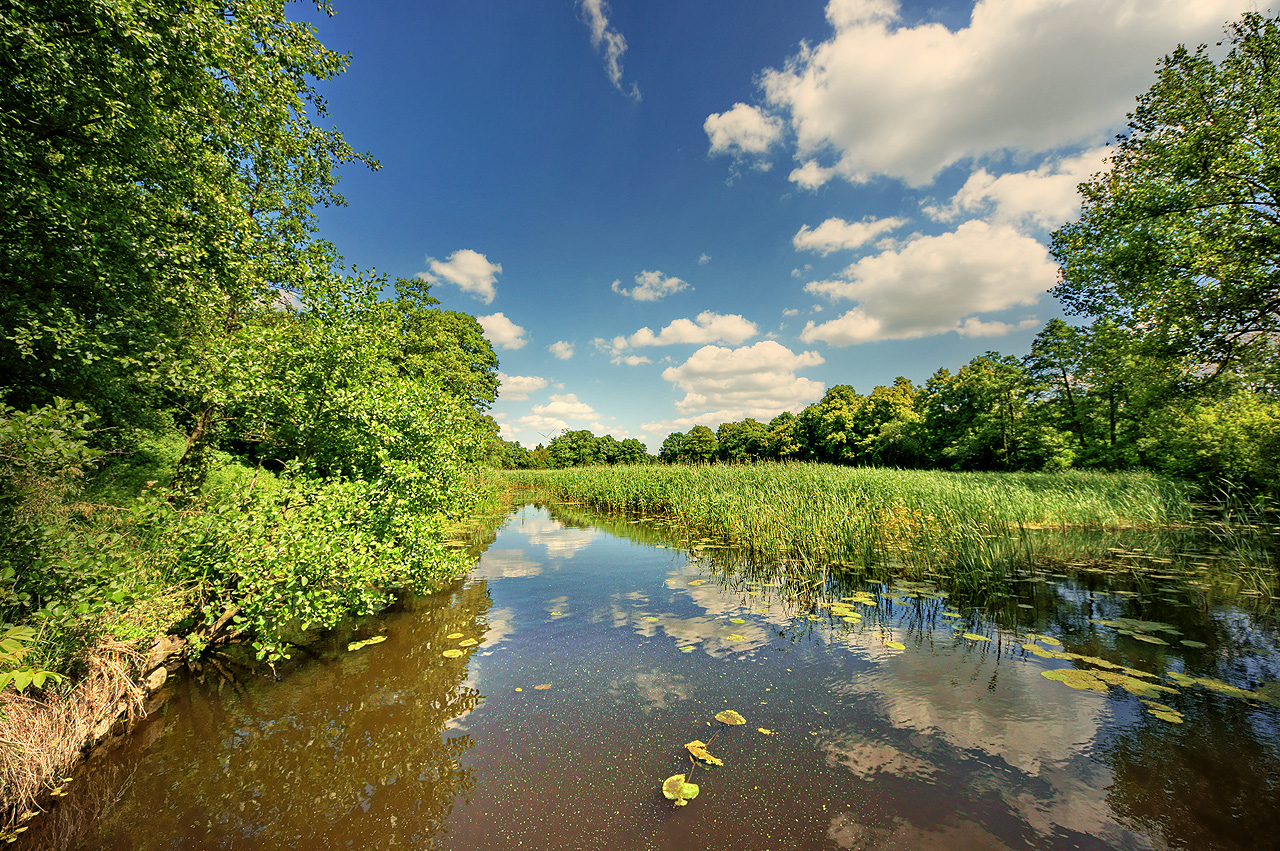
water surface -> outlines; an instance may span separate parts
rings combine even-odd
[[[1041,574],[982,607],[965,606],[934,587],[828,576],[797,582],[766,566],[742,567],[721,551],[676,549],[661,524],[634,518],[593,521],[569,510],[527,505],[512,514],[466,579],[348,634],[314,645],[279,679],[264,670],[181,680],[174,698],[119,750],[84,767],[54,811],[33,823],[25,847],[141,849],[781,849],[1255,849],[1280,846],[1280,723],[1277,631],[1266,609],[1228,606],[1183,581]],[[691,769],[684,743],[705,740],[724,767],[692,769],[700,794],[678,808],[661,794],[662,779]],[[1159,687],[1145,698],[1112,682],[1093,692],[1044,677],[1051,670],[1103,671]],[[728,728],[712,719],[724,708],[739,711],[748,723]],[[387,640],[349,652],[346,641],[381,636]]]

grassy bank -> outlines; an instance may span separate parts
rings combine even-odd
[[[744,548],[757,557],[857,567],[892,566],[912,575],[944,570],[962,581],[988,582],[1036,556],[1026,529],[1041,527],[1115,528],[1183,523],[1190,519],[1189,487],[1146,473],[1109,474],[1075,471],[1047,474],[964,473],[768,463],[753,465],[591,467],[506,473],[511,482],[563,500],[579,501],[600,509],[662,515],[676,519],[691,536],[714,538]]]

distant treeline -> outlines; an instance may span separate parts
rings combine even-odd
[[[995,471],[1032,471],[1086,468],[1113,470],[1144,468],[1208,483],[1227,482],[1253,490],[1274,490],[1280,483],[1280,411],[1273,360],[1241,361],[1216,372],[1196,362],[1160,353],[1106,319],[1078,328],[1054,318],[1035,339],[1030,353],[1021,359],[988,351],[954,372],[940,368],[921,387],[902,377],[863,396],[849,385],[837,385],[798,414],[783,412],[766,423],[750,418],[668,434],[656,457],[646,454],[638,441],[596,436],[585,430],[567,432],[532,450],[504,441],[490,453],[491,461],[508,468],[553,468],[597,464],[749,462],[763,460],[790,460],[912,468]]]

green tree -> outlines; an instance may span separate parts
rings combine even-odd
[[[282,290],[302,291],[317,276],[328,276],[337,254],[316,233],[314,206],[344,203],[335,189],[337,166],[355,160],[377,164],[348,147],[340,133],[313,125],[326,111],[311,82],[330,78],[344,70],[347,58],[324,48],[309,26],[286,19],[283,0],[195,1],[176,5],[155,0],[49,0],[0,4],[0,205],[0,358],[14,374],[10,402],[24,408],[60,396],[89,403],[108,426],[154,422],[161,408],[170,406],[200,449],[221,403],[219,388],[240,365],[225,356],[243,351],[232,338],[279,307]]]
[[[672,432],[664,440],[660,448],[659,455],[659,459],[665,463],[675,463],[681,460],[681,455],[683,444],[685,440],[685,435],[680,432]]]
[[[702,463],[708,463],[717,459],[719,448],[715,433],[706,425],[694,425],[685,436],[680,449],[680,460]]]
[[[738,423],[722,423],[717,430],[716,435],[721,460],[733,463],[741,463],[764,457],[767,451],[767,438],[768,434],[766,426],[752,418],[747,418]]]
[[[596,436],[590,431],[586,429],[567,431],[551,439],[547,447],[548,458],[551,468],[563,468],[575,466],[587,466],[605,463],[604,447]]]
[[[1257,348],[1272,349],[1280,323],[1280,109],[1280,24],[1252,11],[1227,28],[1229,52],[1216,64],[1203,44],[1193,52],[1181,46],[1160,62],[1157,81],[1139,100],[1106,170],[1082,185],[1082,216],[1053,234],[1052,250],[1063,271],[1054,293],[1074,313],[1103,316],[1143,339],[1152,350],[1186,360],[1189,374],[1218,375]]]

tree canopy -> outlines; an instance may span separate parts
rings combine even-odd
[[[1054,293],[1074,313],[1105,317],[1172,356],[1192,356],[1211,376],[1252,357],[1273,358],[1280,317],[1280,23],[1251,11],[1227,27],[1229,51],[1216,63],[1206,45],[1193,51],[1181,46],[1159,63],[1156,83],[1140,97],[1105,171],[1082,185],[1083,215],[1053,234],[1052,250],[1063,271]]]

